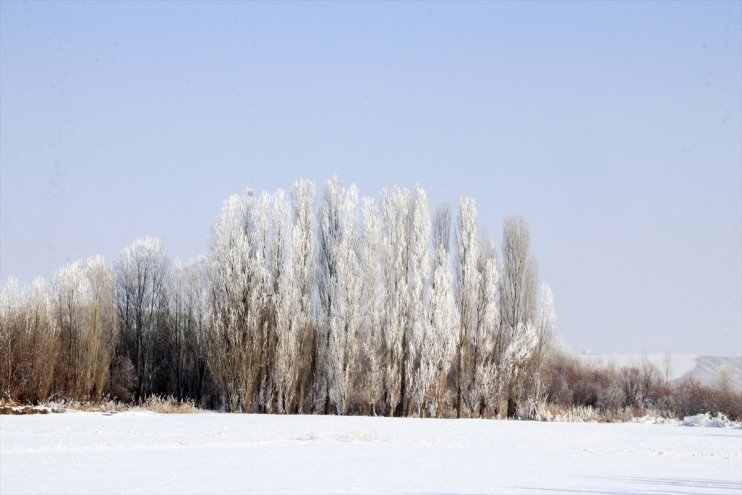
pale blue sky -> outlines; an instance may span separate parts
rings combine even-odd
[[[651,352],[742,354],[742,95],[742,11],[740,2],[518,3],[292,3],[4,2],[0,3],[0,279],[13,275],[25,284],[38,274],[48,278],[65,263],[99,253],[114,261],[122,248],[143,234],[161,238],[173,257],[187,258],[206,252],[210,227],[225,197],[245,189],[287,189],[299,176],[321,181],[335,174],[373,196],[385,185],[423,185],[433,205],[468,194],[476,198],[481,226],[499,241],[503,217],[518,212],[530,223],[541,280],[552,284],[562,333],[574,350],[600,353]]]

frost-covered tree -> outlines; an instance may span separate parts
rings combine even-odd
[[[272,386],[274,382],[272,374],[276,348],[275,309],[271,265],[271,218],[272,194],[268,192],[262,192],[257,199],[253,208],[248,209],[248,223],[246,231],[252,247],[251,258],[255,271],[253,292],[254,300],[253,310],[256,318],[254,329],[251,337],[256,349],[256,355],[252,360],[257,366],[257,395],[249,394],[245,396],[247,409],[254,405],[260,413],[270,412],[269,405],[273,391]]]
[[[314,367],[316,351],[315,326],[315,314],[313,306],[313,293],[315,285],[316,250],[313,224],[315,204],[315,187],[313,182],[304,179],[296,182],[292,189],[293,226],[291,236],[292,296],[294,300],[294,312],[292,324],[296,330],[297,353],[295,365],[293,369],[296,394],[297,412],[303,411],[306,394],[312,387],[311,381],[314,375]]]
[[[234,195],[226,201],[214,226],[208,262],[211,314],[208,361],[218,387],[222,391],[223,404],[229,411],[246,411],[253,405],[264,383],[266,364],[265,355],[266,349],[264,325],[266,318],[266,290],[268,277],[265,242],[268,230],[265,217],[265,205],[255,199],[251,190],[242,197]]]
[[[519,332],[534,331],[536,307],[536,264],[530,253],[530,232],[528,226],[521,217],[510,217],[505,219],[503,230],[502,253],[502,269],[500,279],[500,310],[502,338],[498,342],[500,348],[497,352],[508,353],[505,351],[516,349],[534,348],[521,345],[510,346],[515,340],[519,343],[530,342],[530,335],[519,336]],[[509,381],[504,384],[508,401],[508,415],[515,414],[519,391],[525,379],[525,361],[514,368],[511,360],[505,364],[511,368],[504,376]]]
[[[409,294],[407,322],[403,346],[404,358],[402,364],[403,369],[402,386],[402,395],[406,403],[404,411],[406,415],[418,414],[422,404],[424,392],[428,387],[428,383],[422,383],[415,379],[421,376],[417,373],[420,364],[423,344],[428,334],[425,306],[426,289],[430,270],[428,252],[431,224],[427,196],[424,190],[418,186],[411,196],[410,200],[409,215],[408,266]]]
[[[498,293],[499,275],[494,242],[489,239],[482,243],[478,265],[480,276],[479,294],[477,304],[477,327],[474,346],[474,356],[472,370],[473,374],[472,381],[473,407],[478,407],[480,416],[484,414],[484,410],[496,405],[499,380],[498,368],[500,361],[499,357],[495,352],[499,336],[499,297]]]
[[[502,264],[501,290],[500,294],[501,320],[508,339],[512,339],[517,331],[519,324],[534,323],[536,308],[536,270],[535,261],[530,254],[530,230],[525,221],[519,217],[510,217],[505,219],[503,230],[502,253],[503,257]]]
[[[431,238],[434,252],[437,252],[438,247],[442,247],[446,257],[449,257],[451,232],[451,213],[449,203],[445,202],[436,208],[433,222],[431,230]]]
[[[230,410],[244,407],[247,383],[251,385],[251,373],[254,362],[254,352],[250,345],[250,337],[254,329],[254,316],[251,312],[254,306],[252,289],[254,285],[255,269],[250,260],[250,244],[247,232],[247,207],[252,206],[253,196],[249,190],[244,197],[234,195],[226,200],[212,230],[212,239],[207,263],[210,289],[210,332],[208,342],[208,364],[222,393],[225,407]]]
[[[385,289],[384,342],[386,354],[386,365],[384,382],[386,413],[391,416],[401,406],[402,396],[402,363],[404,359],[404,337],[406,328],[409,299],[408,270],[408,256],[410,191],[406,189],[395,187],[383,189],[381,196],[381,211],[383,230],[383,268]]]
[[[435,253],[433,260],[428,306],[428,320],[425,337],[422,341],[417,379],[425,412],[430,416],[442,415],[447,387],[447,378],[450,365],[455,353],[458,333],[458,321],[452,287],[452,276],[449,258],[450,224],[450,211],[446,203],[437,210],[433,227],[433,246]]]
[[[9,396],[14,384],[14,379],[17,375],[14,371],[17,366],[18,353],[16,351],[17,342],[22,331],[21,304],[21,294],[18,282],[15,278],[10,277],[0,292],[0,392],[4,396]]]
[[[518,404],[522,396],[524,385],[528,375],[525,371],[529,369],[529,365],[535,348],[538,342],[538,338],[534,326],[530,323],[520,323],[517,328],[505,351],[503,362],[501,366],[507,388],[509,400],[507,416],[515,416]]]
[[[542,284],[540,292],[540,310],[536,320],[536,342],[530,364],[529,377],[530,386],[528,392],[531,401],[537,401],[542,400],[545,392],[544,388],[543,369],[546,361],[552,348],[557,332],[557,318],[554,307],[554,298],[549,284]]]
[[[242,410],[248,410],[255,406],[259,412],[267,412],[271,365],[274,355],[275,346],[270,331],[272,327],[271,287],[270,258],[270,216],[271,198],[269,193],[263,192],[252,204],[248,202],[245,232],[250,248],[249,254],[250,270],[250,314],[248,320],[251,330],[247,337],[249,355],[247,367],[251,371],[247,375],[249,383],[245,383]]]
[[[366,367],[360,374],[361,380],[362,394],[371,412],[375,414],[376,405],[381,396],[384,379],[384,371],[386,367],[386,355],[384,351],[383,336],[383,322],[385,294],[385,288],[382,280],[383,276],[382,255],[381,249],[382,241],[381,224],[376,201],[372,198],[364,198],[362,204],[362,237],[360,241],[361,293],[360,301],[361,309],[361,349],[366,361],[358,364]]]
[[[471,397],[464,397],[470,386],[471,370],[473,363],[473,342],[475,337],[477,325],[477,300],[479,292],[480,274],[477,268],[479,257],[479,242],[476,218],[476,209],[474,199],[467,197],[460,200],[459,204],[457,228],[456,299],[460,321],[457,349],[458,358],[457,373],[458,377],[456,410],[458,418],[462,416],[465,399],[471,405]]]
[[[116,295],[120,335],[119,353],[128,358],[134,366],[135,382],[134,398],[139,402],[152,392],[154,384],[155,368],[162,363],[154,362],[155,354],[155,344],[161,336],[167,313],[167,282],[170,263],[168,255],[157,239],[147,237],[136,240],[131,246],[124,249],[116,266]]]
[[[326,414],[332,411],[343,415],[347,410],[348,387],[356,351],[358,329],[360,320],[358,299],[360,290],[358,262],[356,248],[356,225],[358,201],[358,190],[353,184],[347,190],[336,177],[326,182],[323,200],[319,214],[318,282],[320,305],[320,317],[318,338],[319,348],[324,350],[322,357],[322,380],[325,393],[324,410]]]
[[[294,399],[296,380],[295,369],[299,343],[296,315],[299,309],[300,300],[297,296],[293,272],[294,268],[289,252],[292,229],[290,204],[283,191],[279,189],[272,197],[272,235],[270,265],[272,285],[271,298],[274,313],[275,353],[272,363],[272,392],[273,398],[268,410],[284,413],[288,412]]]

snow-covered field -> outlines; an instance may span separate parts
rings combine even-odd
[[[110,415],[69,412],[64,414],[0,417],[0,493],[178,493],[391,493],[432,493],[725,494],[742,493],[742,429],[697,427],[665,424],[605,424],[547,423],[516,421],[401,419],[354,417],[237,415],[210,413],[186,415],[159,415],[142,411]]]

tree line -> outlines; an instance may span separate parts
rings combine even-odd
[[[688,379],[675,385],[646,360],[639,366],[614,369],[587,365],[570,356],[559,342],[553,296],[548,285],[537,286],[537,264],[530,252],[530,229],[521,217],[505,218],[498,256],[494,240],[481,234],[474,199],[462,197],[455,212],[445,203],[431,212],[424,189],[392,187],[382,190],[378,198],[360,197],[358,189],[335,178],[326,181],[320,198],[312,181],[298,180],[288,194],[281,191],[233,195],[225,201],[213,226],[208,253],[186,263],[171,260],[158,239],[136,239],[111,265],[99,256],[63,266],[49,284],[40,278],[24,289],[11,277],[0,294],[0,400],[32,402],[60,399],[99,401],[104,398],[140,404],[153,396],[168,396],[224,411],[441,417],[550,416],[549,409],[589,408],[620,419],[650,408],[672,416],[719,410],[735,418],[742,418],[742,395],[727,369],[715,390]]]
[[[462,198],[454,215],[446,203],[431,213],[423,188],[385,188],[378,198],[360,198],[358,189],[334,178],[326,182],[320,199],[311,180],[297,180],[288,195],[282,191],[234,195],[226,200],[213,227],[208,254],[186,263],[171,260],[158,239],[141,238],[125,249],[111,266],[101,257],[71,263],[57,272],[50,284],[39,278],[22,290],[11,277],[0,295],[0,389],[6,398],[33,402],[55,397],[98,400],[104,396],[137,403],[156,393],[230,411],[431,416],[511,415],[528,400],[544,396],[543,368],[557,325],[550,288],[544,285],[537,301],[537,267],[530,253],[530,229],[519,216],[504,221],[500,260],[493,240],[480,235],[474,199]]]

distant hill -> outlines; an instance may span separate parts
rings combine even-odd
[[[717,356],[680,354],[678,355],[671,355],[669,363],[670,371],[669,375],[673,383],[677,383],[687,377],[691,377],[705,385],[712,386],[716,384],[718,372],[722,365],[727,365],[731,371],[732,385],[738,389],[742,389],[742,356]],[[583,354],[578,358],[605,366],[612,366],[619,368],[626,366],[640,366],[644,357],[656,366],[663,377],[667,366],[665,354],[649,354],[645,355],[637,354],[597,355]]]

